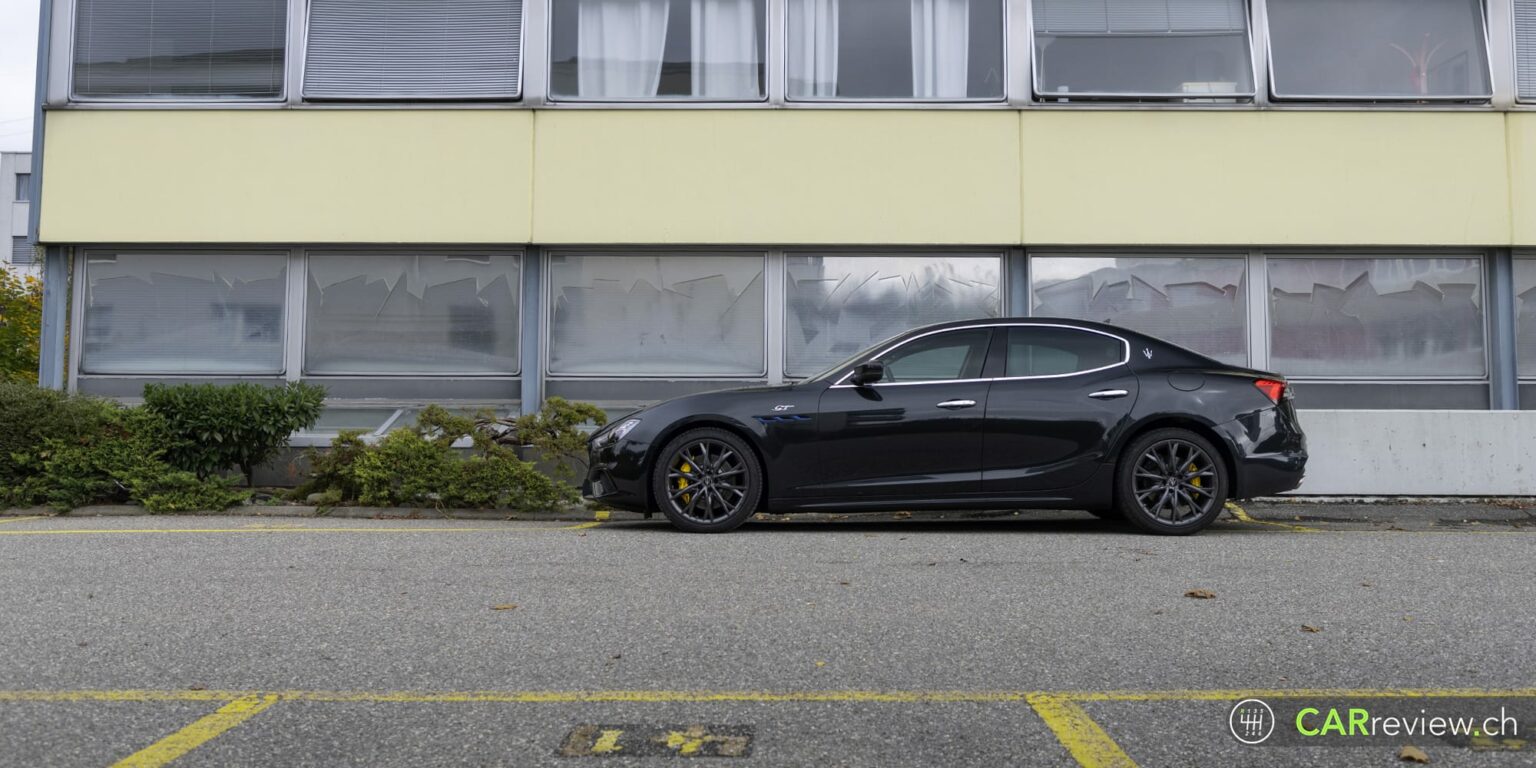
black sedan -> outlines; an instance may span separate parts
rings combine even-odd
[[[736,528],[756,512],[1051,508],[1087,510],[1102,517],[1118,517],[1152,534],[1190,534],[1212,523],[1228,499],[1274,494],[1298,487],[1308,454],[1287,383],[1280,375],[1228,365],[1147,335],[1104,324],[1048,318],[1019,318],[948,323],[916,329],[886,340],[809,379],[786,385],[753,387],[679,397],[620,418],[592,435],[585,495],[608,506],[650,513],[659,510],[680,530],[721,533]]]

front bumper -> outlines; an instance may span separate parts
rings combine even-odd
[[[587,499],[620,509],[643,512],[649,511],[649,495],[645,466],[646,444],[632,440],[621,440],[596,449],[589,447],[589,470],[582,483],[581,494]]]

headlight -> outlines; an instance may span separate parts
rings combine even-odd
[[[593,440],[592,444],[594,448],[601,448],[624,439],[632,430],[640,424],[640,419],[629,419],[599,433]]]

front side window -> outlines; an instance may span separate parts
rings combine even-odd
[[[878,358],[884,364],[884,376],[879,383],[909,383],[979,378],[982,373],[991,332],[984,328],[943,332],[922,337],[906,343]]]
[[[1126,344],[1118,339],[1098,333],[1070,328],[1043,326],[1016,326],[1008,329],[1005,377],[1059,376],[1096,370],[1119,364],[1125,361]]]
[[[1239,256],[1034,256],[1030,263],[1033,316],[1062,317],[1107,323],[1137,330],[1228,363],[1245,365],[1248,361],[1246,258]]]
[[[86,257],[82,372],[89,374],[145,374],[276,375],[283,371],[283,328],[287,253],[177,253],[89,253]]]
[[[73,81],[74,95],[89,99],[277,99],[283,95],[287,0],[78,0],[76,7]]]
[[[1337,377],[1389,377],[1398,376],[1465,378],[1486,376],[1481,260],[1475,257],[1291,258],[1271,257],[1268,261],[1270,296],[1270,368],[1285,375]]]
[[[1001,100],[1004,87],[1003,31],[1005,26],[1002,0],[787,0],[788,97],[797,100]]]
[[[995,317],[1000,313],[1001,259],[997,256],[919,255],[787,254],[786,258],[785,305],[785,374],[791,377],[807,376],[893,335],[926,325],[954,321]]]
[[[304,97],[314,99],[509,99],[519,97],[522,0],[311,0],[304,77]]]
[[[1269,0],[1268,11],[1273,96],[1280,99],[1397,100],[1486,100],[1492,96],[1482,0]]]
[[[758,255],[708,254],[552,254],[548,263],[551,307],[549,373],[570,376],[761,376],[766,373],[764,256]]]
[[[550,90],[555,99],[603,101],[642,100],[705,100],[728,101],[758,100],[764,97],[765,0],[552,0]]]
[[[505,253],[457,253],[427,254],[349,253],[313,253],[309,255],[306,308],[305,372],[313,374],[508,374],[518,372],[520,267],[518,255]]]
[[[1245,0],[1168,0],[1164,2],[1124,2],[1120,0],[1037,0],[1033,7],[1037,98],[1051,100],[1098,98],[1202,100],[1253,96],[1254,91]]]

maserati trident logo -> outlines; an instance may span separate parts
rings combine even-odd
[[[1153,355],[1152,348],[1144,348],[1142,353],[1146,359],[1151,359]]]
[[[1233,735],[1242,743],[1252,745],[1260,744],[1269,738],[1275,728],[1275,716],[1268,704],[1258,699],[1245,699],[1235,705],[1229,714],[1229,728]]]
[[[776,412],[781,412],[789,410],[795,407],[794,405],[789,405],[778,405],[774,406],[772,410]]]

